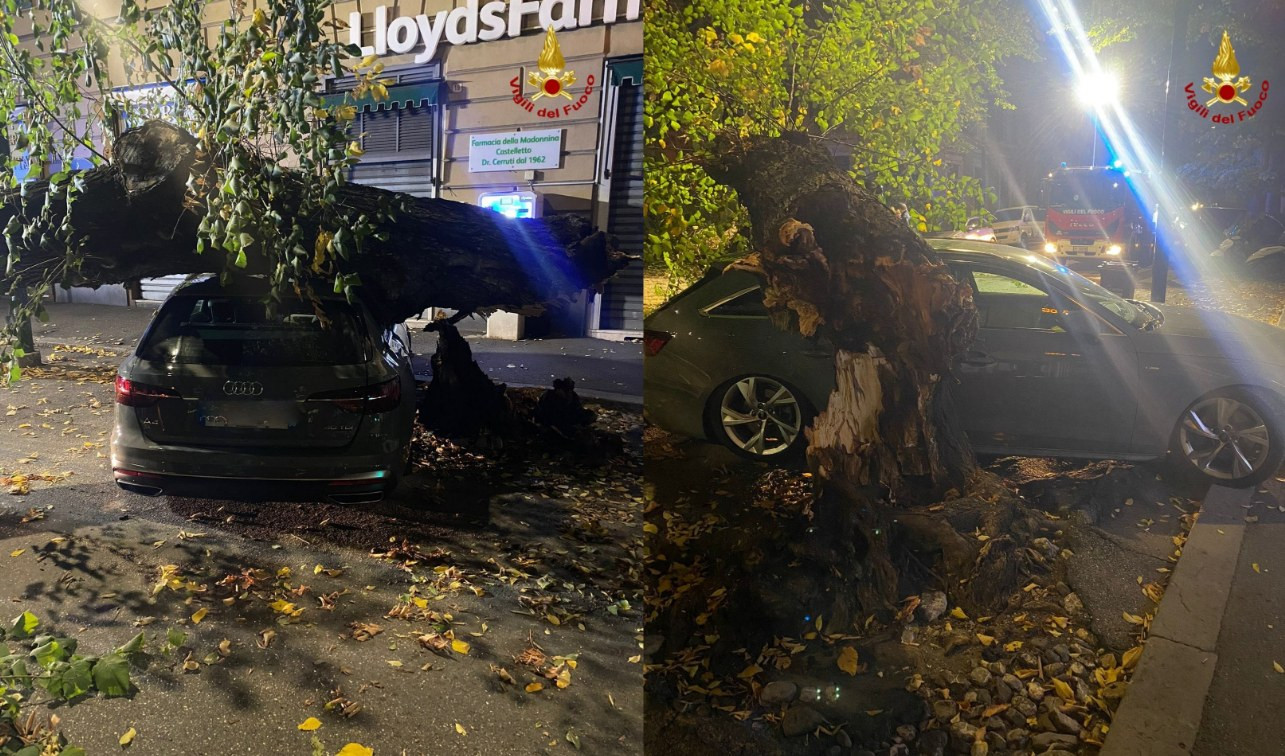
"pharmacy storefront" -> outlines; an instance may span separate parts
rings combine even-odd
[[[616,236],[625,252],[642,254],[642,29],[640,0],[470,0],[449,5],[427,0],[422,6],[398,7],[368,3],[337,3],[333,8],[336,20],[347,24],[346,40],[383,62],[389,98],[360,101],[357,128],[362,136],[363,159],[352,172],[352,180],[397,191],[478,204],[513,217],[537,217],[557,213],[579,213]],[[642,270],[638,263],[609,281],[602,292],[586,292],[537,319],[497,312],[486,321],[474,317],[472,327],[505,338],[548,335],[638,338],[642,330]],[[356,84],[350,77],[327,81],[326,94],[339,97]]]
[[[624,252],[642,256],[642,37],[641,0],[425,0],[413,6],[393,6],[368,2],[338,2],[329,9],[345,43],[356,44],[383,64],[388,98],[359,100],[354,130],[365,153],[349,175],[353,181],[423,197],[437,197],[485,206],[514,217],[537,217],[557,213],[579,213],[616,236]],[[601,292],[585,292],[536,319],[504,313],[464,320],[461,330],[484,331],[501,338],[586,335],[615,339],[642,337],[642,271],[640,262],[612,278]],[[118,90],[138,117],[175,117],[173,100],[151,85]],[[144,300],[161,300],[185,277],[143,280],[140,291]],[[327,79],[324,94],[339,100],[357,84],[350,76]],[[211,13],[218,13],[224,4],[211,4]]]

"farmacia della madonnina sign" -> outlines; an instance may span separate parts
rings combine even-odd
[[[605,0],[601,20],[593,19],[594,0],[492,0],[483,4],[476,0],[467,0],[466,5],[432,15],[401,16],[389,21],[389,6],[379,6],[374,10],[373,46],[362,46],[362,55],[405,54],[417,50],[415,63],[425,63],[435,58],[440,44],[460,45],[518,37],[521,33],[525,16],[538,15],[540,29],[561,31],[594,25],[639,20],[641,0]],[[352,12],[349,21],[349,43],[360,46],[365,30],[360,12]]]

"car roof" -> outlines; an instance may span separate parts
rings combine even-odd
[[[1028,264],[1033,256],[1029,250],[992,242],[944,237],[934,237],[924,239],[937,253],[945,252],[950,258],[976,260],[981,261],[998,259],[1023,264]]]
[[[218,275],[209,275],[186,281],[174,289],[171,296],[227,296],[264,297],[270,294],[272,290],[271,282],[264,276],[257,275],[245,276],[238,276],[229,281],[226,286],[221,283]],[[334,294],[329,288],[314,289],[318,299],[325,300],[344,300],[343,296]]]

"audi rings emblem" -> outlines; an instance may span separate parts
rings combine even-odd
[[[263,388],[262,384],[258,382],[242,381],[228,381],[223,384],[223,391],[226,395],[233,396],[260,396],[263,392]]]

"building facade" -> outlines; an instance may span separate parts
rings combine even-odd
[[[616,237],[625,252],[642,255],[642,0],[424,0],[395,5],[360,0],[336,3],[329,9],[343,42],[357,44],[383,64],[389,97],[378,102],[366,97],[359,101],[356,125],[365,152],[350,174],[352,181],[416,195],[479,204],[516,217],[537,217],[557,213],[580,213]],[[539,335],[590,336],[617,339],[642,337],[642,269],[639,261],[606,283],[601,293],[586,291],[535,320],[502,313],[463,322],[505,338]],[[183,278],[175,277],[142,282],[144,298],[161,298]],[[352,77],[332,77],[324,81],[324,94],[340,99],[356,84]],[[224,20],[230,4],[216,1],[207,13],[211,36]],[[141,87],[131,87],[128,96],[141,98]]]

